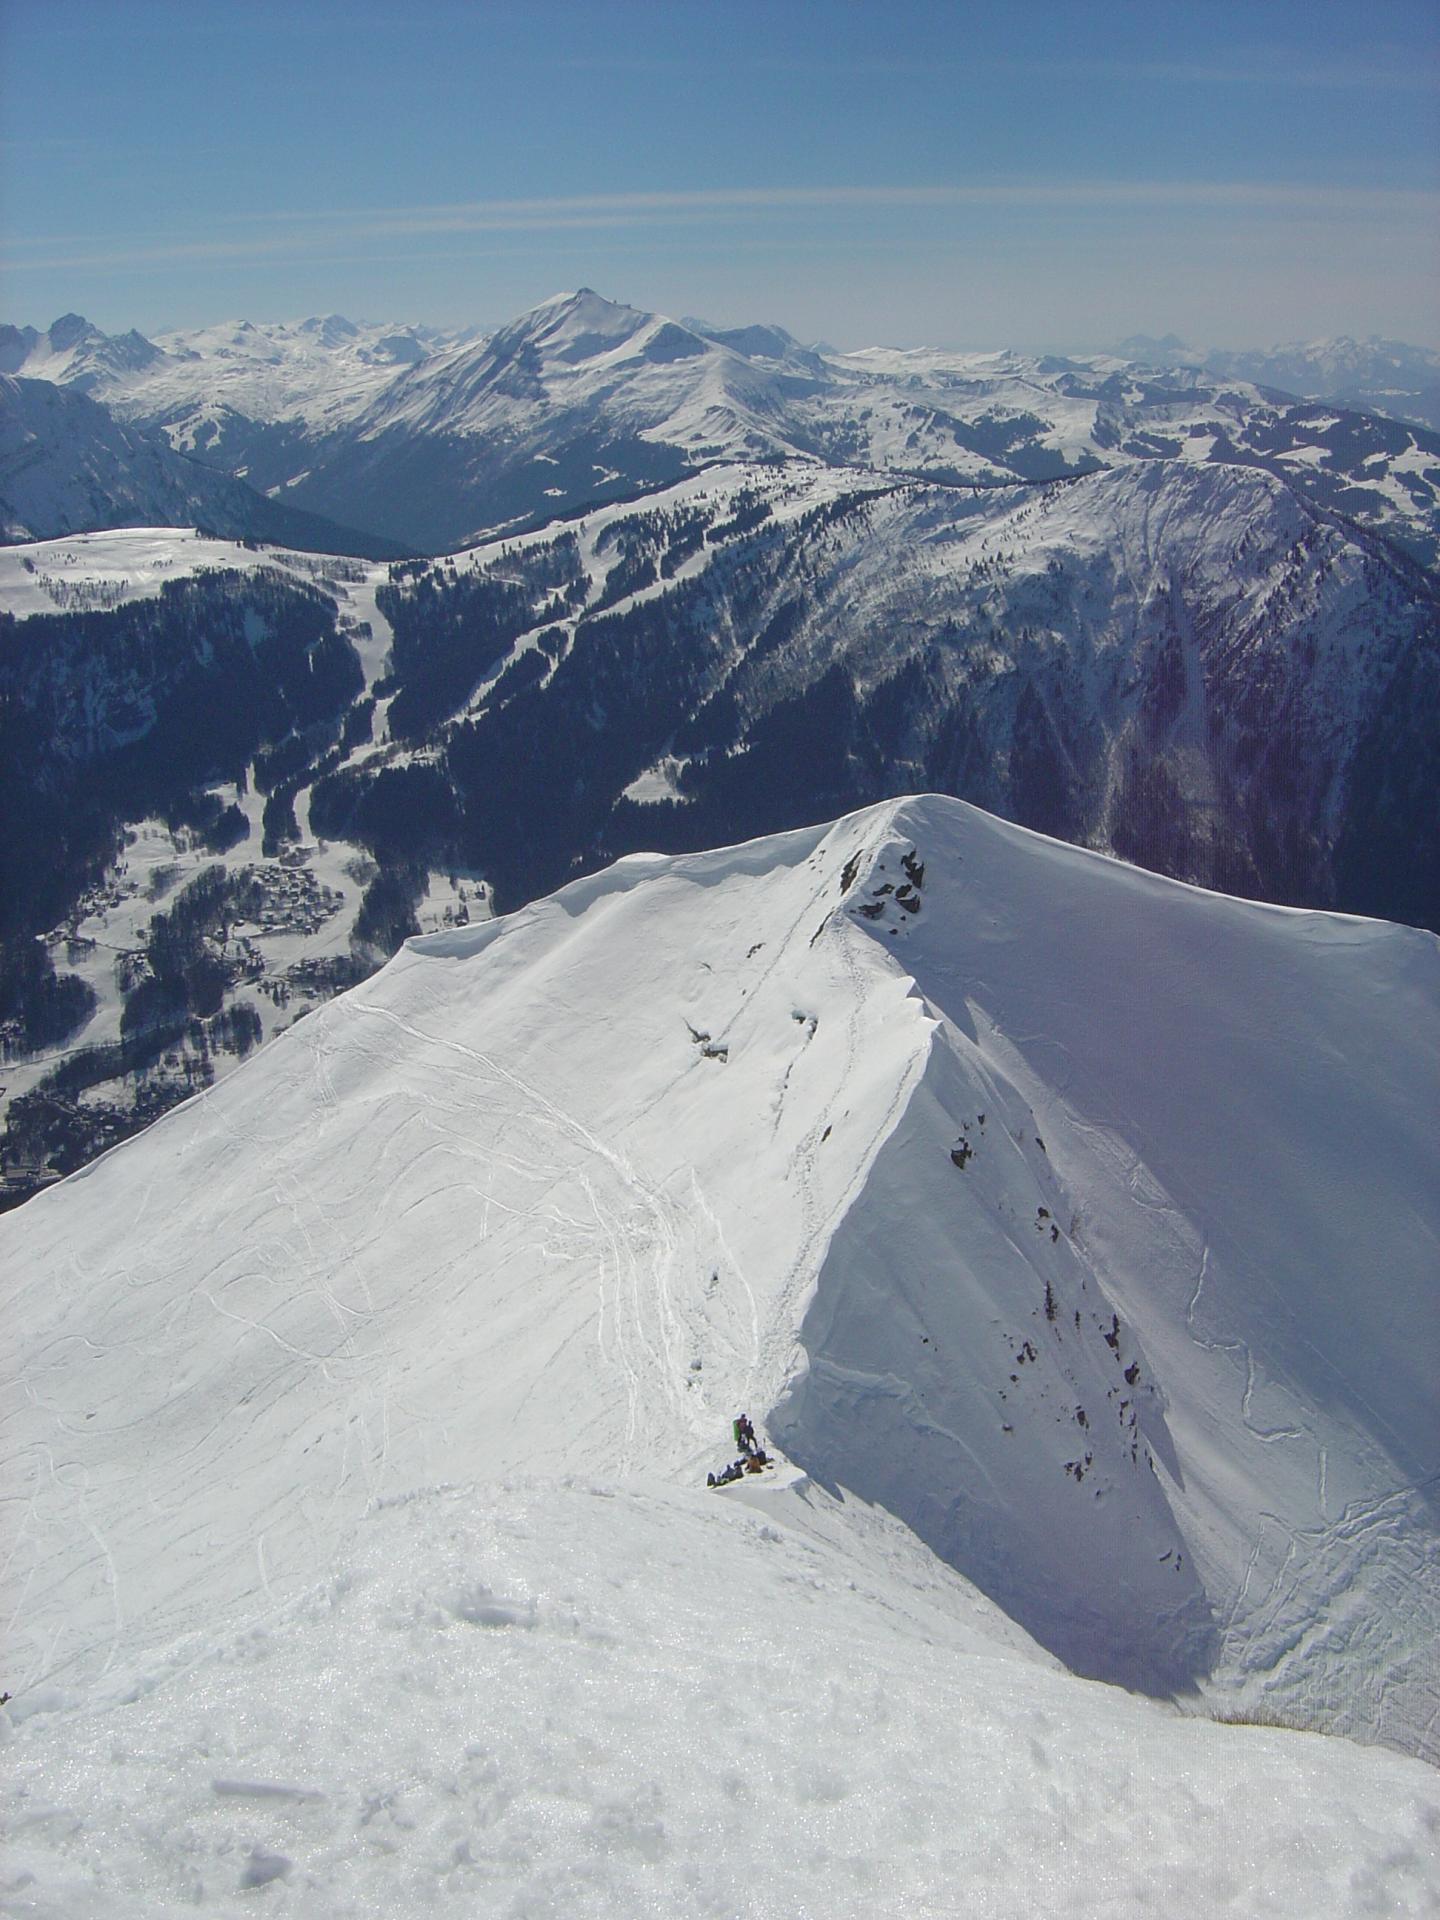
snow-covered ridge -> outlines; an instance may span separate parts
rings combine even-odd
[[[751,1404],[805,1469],[889,1506],[1073,1665],[1139,1683],[1285,1701],[1349,1730],[1423,1748],[1434,1707],[1422,1651],[1434,1630],[1427,1343],[1436,1315],[1428,1258],[1439,1186],[1424,1116],[1435,1082],[1436,943],[1428,934],[1217,900],[932,799],[712,855],[631,859],[511,918],[426,939],[148,1134],[0,1224],[20,1284],[21,1380],[86,1327],[93,1364],[52,1369],[11,1460],[33,1497],[17,1578],[57,1580],[53,1622],[27,1608],[34,1677],[74,1687],[193,1628],[200,1606],[250,1604],[258,1532],[272,1597],[304,1588],[372,1498],[483,1470],[652,1472],[694,1485],[736,1405]],[[168,1521],[237,1445],[253,1464],[211,1523],[203,1568],[171,1551]],[[85,1473],[113,1566],[74,1561],[82,1510],[30,1467],[61,1442]],[[125,1435],[179,1476],[172,1493],[134,1510]]]
[[[139,526],[0,547],[0,609],[20,620],[72,610],[105,610],[158,595],[167,583],[212,571],[242,572],[273,568],[301,580],[371,582],[384,578],[385,567],[365,561],[305,553],[269,544],[244,544],[181,527]]]
[[[406,1886],[458,1915],[485,1889],[594,1914],[715,1910],[873,1912],[878,1888],[946,1913],[962,1867],[967,1911],[1062,1913],[1086,1874],[1128,1916],[1161,1887],[1183,1917],[1263,1896],[1339,1916],[1365,1886],[1384,1911],[1421,1913],[1434,1858],[1434,1776],[1413,1762],[1295,1737],[1206,1727],[1060,1673],[1012,1621],[1088,1672],[1429,1753],[1435,1725],[1434,1288],[1438,947],[1428,934],[1210,897],[930,797],[702,856],[635,856],[507,919],[415,941],[380,974],[269,1045],[225,1083],[0,1223],[7,1296],[5,1491],[21,1517],[4,1580],[13,1628],[14,1805],[62,1808],[16,1859],[55,1912],[163,1913],[269,1884],[312,1914],[393,1912]],[[782,1455],[768,1481],[707,1492],[740,1406]],[[803,1887],[774,1847],[780,1814],[807,1837]]]

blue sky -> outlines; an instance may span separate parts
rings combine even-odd
[[[1097,346],[1137,330],[1232,346],[1337,332],[1379,332],[1440,346],[1440,6],[1429,0],[1232,4],[1057,0],[1049,4],[746,0],[529,0],[529,4],[316,0],[2,0],[0,21],[0,317],[42,325],[73,308],[111,329],[330,312],[451,324],[501,321],[555,290],[584,283],[631,303],[732,322],[765,319],[838,343]]]

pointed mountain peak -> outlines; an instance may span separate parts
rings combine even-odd
[[[69,312],[54,321],[48,331],[48,337],[53,351],[66,351],[88,338],[101,338],[100,331],[81,315]]]
[[[536,314],[561,309],[591,308],[609,311],[634,311],[622,303],[614,302],[586,285],[575,289],[560,291],[538,302],[530,311]]]
[[[610,332],[644,323],[655,317],[646,311],[612,300],[587,287],[554,296],[533,308],[530,318],[543,319],[546,324],[576,323]]]
[[[589,288],[584,287],[546,299],[499,331],[490,343],[499,359],[523,352],[538,354],[542,360],[574,364],[613,350],[655,322],[655,315],[610,301]]]

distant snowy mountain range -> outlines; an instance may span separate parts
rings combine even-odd
[[[1440,610],[1432,554],[1440,441],[1409,425],[1127,360],[808,349],[778,329],[670,321],[580,291],[481,338],[325,321],[108,337],[76,317],[1,340],[0,470],[9,545],[0,554],[0,1044],[7,1058],[0,1170],[12,1196],[72,1167],[370,969],[408,933],[513,907],[633,848],[687,849],[806,823],[907,789],[951,792],[1046,832],[1229,892],[1440,927]],[[383,567],[396,545],[313,517],[322,512],[422,545],[504,522],[457,554]],[[1143,342],[1151,362],[1185,349]]]
[[[48,379],[96,397],[116,396],[129,387],[144,386],[150,415],[168,408],[189,419],[188,440],[204,439],[202,420],[220,421],[228,413],[268,422],[294,416],[319,424],[360,411],[370,396],[408,365],[477,337],[480,330],[449,332],[414,326],[360,326],[336,315],[285,325],[255,326],[245,321],[159,334],[153,342],[135,332],[110,337],[79,315],[69,314],[42,333],[32,327],[0,326],[0,372]]]
[[[424,939],[153,1130],[0,1223],[6,1295],[4,1491],[19,1519],[6,1563],[8,1880],[21,1912],[153,1916],[282,1900],[314,1916],[388,1912],[715,1913],[1146,1912],[1424,1913],[1440,1821],[1437,1757],[1434,1354],[1440,975],[1430,934],[1212,897],[931,796],[706,854],[628,859],[510,917]],[[706,1489],[746,1407],[775,1464],[732,1488]],[[1308,1735],[1196,1724],[1204,1712],[1306,1727]]]
[[[1298,391],[1318,395],[1341,375],[1386,394],[1427,358],[1416,349],[1402,367],[1382,345],[1289,355],[1195,366],[1186,351],[1157,342],[1135,359],[875,350],[849,354],[803,347],[778,327],[717,328],[626,308],[585,289],[550,300],[487,336],[405,327],[360,327],[334,316],[289,327],[236,324],[158,337],[105,336],[72,314],[41,335],[32,328],[0,330],[0,369],[78,386],[126,421],[288,503],[420,551],[446,550],[508,525],[525,525],[665,481],[714,460],[756,456],[855,465],[989,487],[1159,458],[1259,464],[1308,494],[1434,558],[1440,533],[1440,436],[1412,424],[1262,389],[1285,366],[1315,370]],[[70,530],[45,526],[19,513],[37,534]]]
[[[81,390],[43,380],[0,375],[0,536],[11,542],[124,526],[197,526],[225,538],[264,540],[320,552],[394,555],[402,551],[397,544],[337,525],[319,515],[264,496],[240,480],[173,449],[162,435],[126,425]]]
[[[1362,341],[1343,336],[1249,351],[1195,350],[1172,334],[1158,339],[1135,335],[1115,348],[1119,355],[1150,365],[1201,368],[1226,377],[1242,379],[1311,399],[1326,399],[1440,431],[1440,352],[1372,336]]]

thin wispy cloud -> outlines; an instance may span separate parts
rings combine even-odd
[[[1440,67],[1431,57],[1398,54],[1377,58],[1372,49],[1352,60],[1297,61],[1292,51],[1261,47],[1238,50],[1227,60],[1132,59],[1121,56],[1057,60],[982,57],[937,59],[899,55],[858,60],[815,54],[801,58],[758,55],[725,61],[727,74],[854,75],[863,79],[950,76],[958,80],[987,76],[1101,78],[1120,83],[1192,85],[1287,90],[1355,90],[1404,93],[1440,92]],[[577,72],[672,76],[695,72],[694,57],[617,53],[569,56],[554,62],[555,67]]]
[[[884,7],[700,0],[423,0],[401,39],[385,0],[349,0],[343,35],[322,0],[252,0],[249,8],[37,0],[8,9],[0,99],[0,258],[17,308],[85,311],[112,328],[204,324],[240,283],[255,317],[299,310],[387,311],[401,286],[407,310],[447,322],[522,310],[557,284],[589,283],[668,311],[763,309],[812,332],[884,338],[1050,338],[1082,321],[1092,339],[1171,330],[1231,338],[1371,331],[1433,339],[1440,307],[1440,17],[1436,0],[1270,0],[1258,7],[1197,7],[1194,0],[1031,0],[1025,9],[897,0]],[[774,271],[740,263],[767,248]]]
[[[1363,188],[1255,181],[1107,181],[1047,180],[915,186],[783,187],[656,191],[456,202],[391,209],[367,208],[231,216],[226,226],[261,228],[249,234],[161,241],[143,236],[90,249],[88,239],[41,237],[11,242],[9,269],[137,268],[179,261],[278,260],[312,253],[318,247],[474,234],[587,233],[711,222],[716,224],[763,216],[1038,209],[1065,212],[1253,214],[1337,221],[1383,221],[1431,229],[1440,219],[1440,191],[1424,188]]]
[[[628,214],[640,219],[648,213],[675,211],[690,215],[737,210],[888,209],[1026,205],[1059,206],[1268,206],[1280,210],[1308,207],[1368,212],[1426,213],[1440,207],[1440,191],[1420,188],[1340,188],[1300,183],[1237,181],[999,180],[931,185],[801,186],[650,191],[521,199],[491,199],[398,208],[351,209],[336,215],[292,212],[263,217],[299,221],[319,219],[428,221]]]
[[[1353,59],[1299,62],[1290,51],[1267,47],[1240,49],[1227,59],[1134,59],[1121,56],[1072,59],[1066,61],[1018,60],[996,64],[1013,75],[1104,79],[1121,83],[1310,91],[1342,90],[1407,94],[1440,92],[1440,65],[1432,54],[1422,51],[1408,55],[1386,49],[1380,58],[1371,49]]]
[[[1440,92],[1440,69],[1422,64],[1374,66],[1365,62],[1295,67],[1278,66],[1262,61],[1253,66],[1154,61],[1134,64],[1123,70],[1137,80],[1209,86],[1288,88],[1308,91],[1331,90],[1412,93]]]

